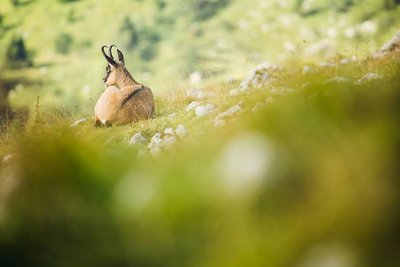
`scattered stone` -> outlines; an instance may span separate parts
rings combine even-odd
[[[323,54],[327,54],[333,51],[334,51],[331,41],[328,39],[322,39],[322,40],[311,45],[305,49],[305,54],[308,56],[318,55]]]
[[[352,80],[346,77],[338,76],[336,76],[332,78],[325,82],[328,83],[351,83],[352,81]]]
[[[184,125],[183,124],[179,124],[175,131],[176,135],[180,138],[182,138],[186,136],[187,135],[187,131]]]
[[[336,64],[332,62],[320,62],[319,65],[321,67],[327,68],[332,67],[336,67]]]
[[[271,95],[280,96],[281,96],[288,93],[293,93],[294,91],[293,89],[287,88],[281,87],[283,88],[279,88],[273,87],[275,88],[270,89],[270,91],[269,91]]]
[[[375,56],[376,57],[382,57],[388,55],[393,52],[400,50],[400,30],[394,37],[383,45]]]
[[[174,136],[175,134],[174,130],[171,128],[166,128],[164,131],[164,135],[167,135]]]
[[[151,139],[150,144],[149,142],[148,147],[150,150],[156,147],[160,148],[162,144],[163,141],[161,137],[161,133],[156,133]]]
[[[303,67],[303,72],[302,70],[303,75],[312,73],[312,69],[313,71],[312,67],[311,67],[307,65],[306,65],[304,66]]]
[[[359,85],[370,81],[383,79],[384,76],[380,74],[374,73],[368,73],[363,76],[363,77],[358,80],[357,80],[356,84]]]
[[[7,154],[7,155],[3,157],[2,162],[2,164],[6,164],[10,162],[14,156],[11,154]]]
[[[240,90],[238,89],[232,89],[229,93],[230,96],[238,96],[240,92]]]
[[[214,125],[217,127],[222,127],[226,125],[226,121],[222,119],[219,119],[214,121]]]
[[[227,117],[231,117],[238,113],[242,111],[242,104],[240,103],[219,114],[214,118],[214,122],[221,120]]]
[[[161,149],[160,147],[152,147],[150,150],[151,155],[156,156],[160,153]]]
[[[340,60],[340,64],[345,65],[350,63],[351,61],[351,59],[345,58],[344,58]]]
[[[209,114],[214,111],[215,107],[213,104],[208,104],[204,106],[197,106],[195,109],[195,113],[197,117],[201,117]]]
[[[173,135],[166,135],[163,140],[162,147],[166,149],[170,149],[175,143],[176,141],[176,137]]]
[[[71,123],[71,127],[76,127],[81,124],[87,121],[87,119],[83,118],[81,119],[80,119],[76,121],[72,124]]]
[[[198,105],[199,107],[199,103],[195,101],[192,102],[187,106],[186,111],[188,112],[195,109]]]
[[[140,132],[139,132],[132,136],[132,137],[129,142],[129,145],[135,145],[142,144],[147,142],[147,138]]]
[[[191,88],[186,91],[186,96],[190,98],[201,99],[203,99],[207,97],[210,97],[214,94],[208,93],[206,93],[203,89],[195,88]]]
[[[203,78],[203,74],[202,73],[198,71],[193,71],[195,72],[191,72],[189,76],[189,80],[190,84],[195,84],[200,83]]]
[[[238,88],[231,90],[229,94],[232,96],[236,96],[242,93],[247,91],[251,88],[253,88],[258,89],[263,87],[273,78],[272,74],[277,71],[281,70],[281,68],[275,65],[268,62],[265,62],[256,67],[256,69],[250,72],[246,79],[241,82],[239,88]]]
[[[260,103],[258,103],[252,108],[252,112],[255,113],[256,113],[261,109],[266,106],[266,103],[258,102]]]

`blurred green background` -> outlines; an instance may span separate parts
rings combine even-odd
[[[0,266],[208,266],[339,267],[400,266],[399,164],[400,160],[400,56],[399,52],[377,59],[368,57],[400,30],[400,2],[396,0],[343,0],[333,1],[311,0],[248,1],[230,0],[120,0],[116,1],[84,0],[0,0],[0,113],[3,122],[10,116],[23,117],[29,122],[22,126],[17,122],[5,123],[0,136]],[[104,88],[101,81],[106,63],[99,49],[104,44],[115,44],[123,50],[128,68],[136,79],[151,87],[156,99],[156,118],[127,126],[98,129],[92,128],[93,106]],[[268,82],[237,95],[229,95],[249,72],[266,60],[282,68],[269,74]],[[169,127],[175,129],[181,123],[187,131],[186,137],[177,136],[173,147],[162,147],[158,155],[151,155],[148,148],[149,140]],[[208,116],[198,117],[185,109],[193,100],[216,107]],[[215,127],[215,117],[238,104],[241,113],[228,118],[225,127]],[[199,100],[184,91],[193,86],[203,88],[208,96]],[[144,144],[128,145],[130,138],[139,131],[148,139]],[[203,78],[195,84],[189,80],[194,72]],[[70,126],[78,118],[88,119],[77,127]],[[378,78],[362,81],[366,74]]]

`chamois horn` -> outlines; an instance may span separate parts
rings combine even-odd
[[[113,45],[110,46],[109,50],[109,54],[112,59],[115,60],[112,53],[112,48],[117,46],[113,44]]]
[[[109,63],[113,65],[116,65],[116,63],[113,58],[109,57],[104,50],[104,49],[108,47],[106,46],[105,45],[101,47],[102,52],[104,56]]]

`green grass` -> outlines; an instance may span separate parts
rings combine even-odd
[[[0,208],[0,250],[2,266],[100,266],[104,265],[185,266],[298,266],[304,264],[324,265],[333,260],[343,266],[397,266],[398,187],[399,114],[397,110],[400,102],[399,54],[376,60],[369,59],[329,68],[314,67],[314,73],[303,75],[301,63],[287,65],[270,84],[236,96],[229,96],[229,91],[238,84],[211,83],[205,88],[216,95],[201,102],[216,105],[216,111],[200,119],[184,110],[192,100],[186,97],[183,90],[157,98],[157,116],[153,119],[122,127],[94,128],[91,120],[74,128],[69,127],[75,117],[56,116],[46,113],[42,114],[44,122],[33,123],[24,130],[10,128],[1,138],[0,155],[12,154],[13,158],[2,165],[2,186]],[[129,137],[140,131],[148,138],[168,127],[175,127],[182,123],[187,127],[188,135],[173,146],[154,157],[149,153],[138,157],[138,152],[147,146],[128,146]],[[240,102],[244,109],[223,127],[214,127],[213,117]],[[326,83],[332,77],[345,76],[355,81],[371,72],[385,75],[382,79],[358,85],[352,82]],[[267,97],[273,100],[254,114],[252,110],[256,103],[264,102]],[[294,92],[278,95],[272,88],[292,88]],[[172,112],[177,114],[175,118],[167,118]]]
[[[4,16],[0,29],[0,90],[11,89],[8,99],[13,109],[26,109],[30,114],[22,127],[17,119],[5,125],[0,134],[0,266],[275,266],[336,266],[347,267],[398,266],[399,184],[400,69],[399,52],[378,60],[368,57],[397,31],[400,25],[399,6],[390,1],[371,0],[361,1],[244,1],[234,0],[216,12],[205,9],[200,13],[190,6],[197,1],[166,1],[164,8],[161,1],[120,0],[116,1],[83,0],[68,2],[44,0],[27,2],[14,8],[9,1],[0,1],[0,15]],[[152,119],[120,127],[94,128],[93,107],[104,88],[101,81],[105,65],[99,47],[113,42],[123,49],[128,68],[136,79],[152,88],[156,103],[156,116]],[[282,66],[262,87],[231,96],[230,91],[237,88],[248,72],[265,60]],[[5,63],[5,51],[13,36],[22,36],[35,64],[31,68],[11,69]],[[154,156],[148,147],[152,137],[168,128],[176,129],[182,123],[188,134]],[[127,17],[134,24],[142,41],[133,49],[128,49],[129,36],[120,29]],[[202,105],[213,104],[216,110],[202,118],[185,109],[194,99]],[[226,125],[217,128],[214,119],[221,113],[238,104],[243,108],[240,112],[226,119]],[[186,96],[186,90],[191,87],[200,88],[213,96],[199,100]],[[191,85],[187,76],[191,71],[200,71],[206,76],[199,84]],[[139,131],[149,140],[143,144],[129,145],[130,138]],[[143,49],[157,47],[156,57],[149,61],[142,57]],[[356,83],[368,73],[382,75],[380,79]],[[310,47],[321,42],[329,47],[311,54]],[[75,127],[70,126],[82,117],[87,120]],[[352,59],[347,65],[339,63],[342,58]],[[35,107],[38,95],[40,107]]]

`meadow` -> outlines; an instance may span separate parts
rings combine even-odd
[[[400,93],[400,51],[394,51],[379,57],[374,55],[400,28],[400,6],[398,1],[307,1],[161,1],[122,0],[118,1],[27,1],[0,2],[0,100],[1,128],[0,141],[0,266],[261,266],[338,267],[399,266],[399,227]],[[95,128],[93,108],[104,87],[102,80],[106,63],[100,52],[101,45],[117,44],[124,51],[127,67],[136,79],[152,88],[156,102],[155,118],[119,127]]]

